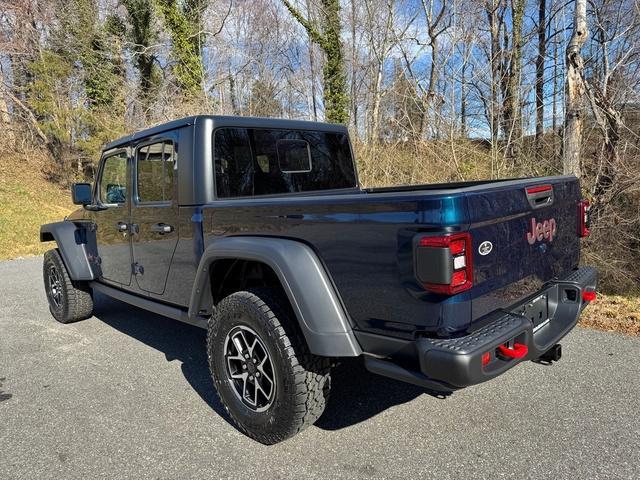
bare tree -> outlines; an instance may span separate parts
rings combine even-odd
[[[572,174],[581,177],[581,165],[580,160],[584,115],[584,86],[583,79],[584,63],[581,53],[582,48],[587,40],[588,34],[586,11],[587,0],[575,0],[573,28],[572,36],[566,48],[566,63],[567,67],[566,78],[566,107],[565,124],[563,138],[563,170],[565,174]]]
[[[544,132],[544,106],[545,66],[547,42],[546,35],[547,28],[546,13],[546,0],[538,0],[538,53],[536,59],[535,93],[536,107],[535,151],[540,156],[542,148],[542,139]]]
[[[371,104],[369,110],[366,139],[374,143],[379,141],[380,105],[385,92],[382,87],[385,62],[393,45],[394,7],[394,2],[390,0],[385,0],[384,5],[373,2],[365,2],[365,7],[368,29],[369,50],[371,57],[371,81],[370,92]]]
[[[502,32],[504,31],[505,11],[506,0],[485,0],[485,9],[490,37],[490,48],[488,53],[489,57],[491,75],[490,88],[491,92],[489,102],[487,102],[492,144],[497,145],[501,121],[503,115],[500,88],[503,82],[504,74],[504,67],[503,60],[504,54],[501,40]]]
[[[511,0],[512,7],[511,12],[512,25],[511,40],[511,47],[506,57],[507,63],[504,68],[503,81],[503,115],[505,139],[507,144],[506,155],[513,166],[519,160],[522,138],[521,88],[523,25],[525,0]],[[504,50],[508,49],[508,36],[505,29]]]
[[[448,4],[446,0],[440,1],[440,8],[435,10],[434,0],[422,0],[422,6],[425,19],[429,46],[431,51],[430,60],[430,71],[428,84],[426,90],[423,90],[423,116],[420,130],[423,139],[428,125],[428,113],[431,106],[433,105],[436,94],[436,90],[439,79],[440,65],[440,52],[439,37],[446,32],[451,25],[450,17],[447,13]]]
[[[315,60],[314,43],[309,36],[308,54],[309,52],[309,73],[311,89],[310,99],[311,101],[311,110],[313,113],[313,120],[318,121],[317,102],[316,83]],[[306,0],[306,4],[307,14],[308,18],[312,18],[312,9],[311,0]]]
[[[288,0],[282,0],[285,6],[296,20],[305,28],[311,39],[321,47],[325,54],[325,63],[323,71],[323,80],[325,111],[325,116],[328,121],[347,124],[349,119],[348,96],[341,39],[340,0],[322,0],[322,29],[319,28],[307,18]]]

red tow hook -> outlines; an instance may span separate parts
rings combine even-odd
[[[582,292],[582,297],[583,301],[587,301],[592,302],[590,301],[595,301],[597,296],[596,292],[593,290],[586,290]]]
[[[498,348],[500,354],[508,358],[516,359],[520,359],[525,357],[528,353],[528,349],[527,345],[515,342],[512,349],[504,345],[499,345]]]

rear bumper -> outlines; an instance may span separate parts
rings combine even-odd
[[[396,363],[368,356],[364,362],[370,371],[437,390],[453,390],[490,380],[523,361],[537,359],[563,338],[576,324],[581,312],[589,302],[583,299],[583,292],[595,291],[597,284],[597,271],[591,267],[581,267],[561,279],[556,279],[547,283],[537,292],[515,306],[509,311],[498,310],[488,317],[465,336],[447,339],[420,338],[413,343],[419,362],[419,372],[408,370]],[[535,329],[532,319],[523,314],[527,306],[544,294],[548,300],[548,321],[541,323]],[[527,354],[520,358],[505,357],[499,350],[501,345],[511,347],[515,343],[526,345]]]

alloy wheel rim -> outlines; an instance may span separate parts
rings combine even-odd
[[[62,281],[59,272],[55,266],[51,266],[49,269],[48,275],[49,291],[50,297],[55,306],[59,308],[63,304]]]
[[[264,343],[257,333],[249,327],[242,325],[232,329],[225,338],[224,351],[227,379],[231,385],[234,392],[244,405],[253,411],[260,412],[267,410],[272,404],[275,397],[275,373],[270,355]]]

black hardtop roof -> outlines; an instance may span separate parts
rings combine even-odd
[[[195,125],[205,119],[213,120],[214,128],[227,127],[250,128],[272,128],[298,130],[312,130],[341,133],[346,134],[348,129],[343,125],[309,121],[284,119],[252,117],[209,115],[197,115],[183,118],[149,128],[118,139],[109,143],[105,146],[104,150],[108,150],[119,147],[123,147],[137,140],[141,139],[167,131],[191,125]]]

